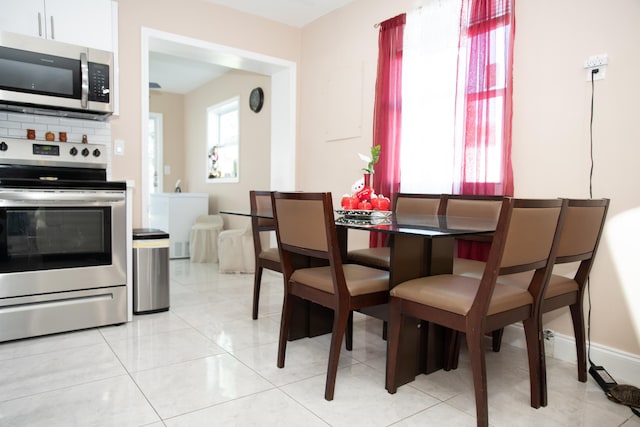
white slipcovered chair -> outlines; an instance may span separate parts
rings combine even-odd
[[[221,231],[218,237],[219,259],[219,273],[255,273],[255,256],[253,242],[252,228],[249,226],[244,229],[232,229]]]
[[[189,245],[190,261],[196,263],[214,263],[218,261],[218,237],[223,228],[223,218],[219,215],[201,215],[196,218],[196,222],[191,228]]]

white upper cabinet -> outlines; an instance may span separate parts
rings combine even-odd
[[[113,41],[112,0],[0,0],[0,29],[7,31],[55,40],[68,43],[110,51],[114,50]]]

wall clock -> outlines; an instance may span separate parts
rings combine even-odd
[[[262,88],[258,87],[251,90],[249,101],[249,105],[252,111],[256,113],[260,112],[263,106],[264,100],[264,93]]]

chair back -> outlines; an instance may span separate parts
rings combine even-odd
[[[393,210],[395,215],[405,215],[409,216],[420,215],[437,215],[439,210],[441,197],[441,194],[429,194],[407,193],[396,193],[394,201],[394,208]]]
[[[528,288],[534,300],[534,310],[539,310],[545,286],[551,274],[566,210],[567,201],[559,199],[546,200],[536,199],[515,199],[505,198],[502,205],[488,260],[482,278],[482,282],[474,303],[472,310],[478,310],[478,315],[483,316],[487,311],[498,275],[535,271]]]
[[[448,216],[463,217],[470,217],[494,220],[497,221],[499,216],[504,196],[482,195],[443,195],[442,202],[444,206],[444,214]]]
[[[564,263],[589,260],[593,259],[601,237],[610,201],[607,199],[569,199],[568,204],[565,222],[561,235],[557,254],[556,263]]]
[[[297,192],[293,193],[273,192],[273,210],[279,247],[286,252],[311,256],[316,258],[329,259],[331,246],[330,236],[336,235],[331,195],[330,193],[319,193]]]
[[[275,231],[275,221],[273,218],[271,191],[262,191],[250,190],[250,207],[253,239],[256,257],[262,252],[261,232]]]

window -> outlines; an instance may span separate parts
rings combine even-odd
[[[407,14],[407,22],[404,35],[404,44],[402,76],[402,122],[401,163],[401,191],[420,193],[450,193],[455,174],[454,165],[454,140],[459,28],[461,0],[452,0],[445,2],[432,3],[418,10]]]
[[[498,0],[452,0],[447,2],[435,2],[408,14],[404,37],[402,77],[402,126],[400,191],[433,193],[450,192],[465,194],[512,194],[512,175],[510,163],[510,67],[512,30],[510,1]]]
[[[219,104],[212,106],[207,109],[207,182],[239,182],[239,98],[236,97]]]

